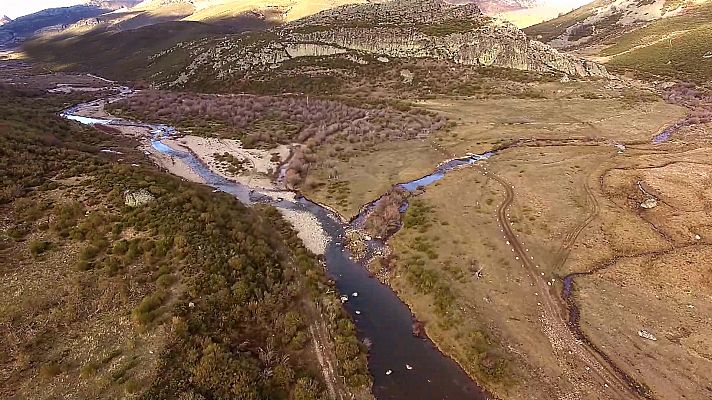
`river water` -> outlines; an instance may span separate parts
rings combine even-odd
[[[352,258],[343,241],[350,226],[331,211],[302,197],[298,197],[296,201],[282,200],[278,201],[270,200],[259,190],[226,179],[214,172],[190,152],[173,149],[161,141],[177,133],[171,126],[116,119],[104,119],[83,117],[76,113],[84,105],[78,105],[63,112],[62,117],[84,124],[127,125],[147,128],[151,133],[151,144],[157,151],[182,160],[211,187],[233,195],[244,203],[268,202],[276,207],[308,212],[317,218],[330,238],[325,254],[325,260],[329,276],[335,281],[340,294],[348,299],[343,305],[354,320],[361,340],[370,340],[369,369],[374,379],[373,394],[377,399],[412,400],[460,399],[481,400],[490,398],[469,377],[457,363],[442,354],[429,339],[413,336],[412,312],[390,288],[369,275],[364,265]],[[397,185],[406,190],[413,191],[442,179],[447,172],[472,164],[492,154],[468,156],[446,162],[436,167],[433,173],[416,180]],[[371,252],[383,243],[374,240],[367,244]]]

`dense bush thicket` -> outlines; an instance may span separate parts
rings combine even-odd
[[[52,242],[34,241],[29,244],[32,255],[38,257],[58,246],[79,243],[81,247],[75,264],[79,274],[103,273],[132,281],[137,270],[148,274],[148,282],[143,277],[134,284],[146,286],[148,294],[133,310],[132,317],[138,333],[167,325],[170,333],[155,380],[143,389],[145,398],[240,399],[316,399],[325,391],[318,365],[307,345],[311,339],[308,328],[316,318],[325,318],[335,345],[340,373],[350,387],[365,388],[371,383],[366,366],[365,349],[356,338],[355,328],[335,298],[321,266],[302,245],[291,227],[271,208],[249,209],[227,194],[212,193],[208,188],[185,182],[149,168],[107,161],[99,152],[99,145],[117,140],[98,131],[81,127],[55,116],[60,104],[41,98],[47,94],[19,92],[0,87],[0,168],[2,183],[0,207],[14,207],[19,218],[13,230],[19,240],[37,226],[34,221],[47,220],[45,228],[53,237]],[[34,207],[37,198],[63,188],[56,178],[84,177],[82,190],[93,193],[87,201],[67,198],[51,207]],[[134,209],[124,204],[124,191],[148,190],[156,200]],[[132,362],[115,382],[123,383],[130,368],[140,368],[140,363]],[[45,367],[43,376],[52,377],[65,369]],[[81,375],[89,374],[98,367],[87,361]]]
[[[305,146],[296,147],[288,168],[286,179],[291,186],[298,186],[305,177],[315,149],[324,144],[343,143],[364,143],[373,144],[391,140],[411,139],[443,128],[448,123],[445,117],[431,114],[419,109],[397,109],[385,104],[372,108],[362,108],[337,101],[306,97],[235,95],[223,96],[157,91],[142,91],[133,97],[111,104],[110,112],[142,120],[175,124],[185,132],[213,136],[240,138],[246,147],[271,147],[277,144],[301,144]],[[199,121],[210,121],[208,125],[200,126]]]
[[[378,200],[373,210],[368,214],[363,228],[372,236],[385,238],[396,232],[401,227],[401,210],[408,196],[408,192],[401,188],[395,187]]]
[[[700,124],[712,123],[712,94],[709,90],[704,89],[693,83],[680,82],[667,89],[663,96],[666,101],[670,103],[684,106],[690,109],[689,114],[683,119],[667,129],[665,133],[670,134],[684,127]]]
[[[101,145],[101,139],[91,134],[89,130],[81,129],[73,131],[69,124],[56,117],[55,112],[57,108],[61,108],[65,103],[59,104],[43,98],[45,93],[41,91],[22,91],[0,85],[0,152],[0,204],[7,203],[27,193],[30,188],[37,187],[49,188],[53,185],[47,178],[62,173],[77,174],[79,170],[94,171],[101,163],[89,153],[97,150],[95,146]],[[78,135],[82,137],[80,141],[71,140]]]

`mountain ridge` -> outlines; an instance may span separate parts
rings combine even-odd
[[[180,51],[190,60],[187,67],[176,76],[163,81],[170,86],[178,87],[188,84],[197,76],[211,76],[219,80],[250,74],[250,71],[274,68],[284,62],[297,58],[341,55],[356,60],[363,54],[374,57],[423,58],[446,60],[465,65],[502,67],[539,72],[552,72],[589,77],[610,77],[605,68],[595,63],[561,53],[542,43],[529,40],[523,32],[511,24],[484,16],[475,4],[455,5],[443,1],[411,0],[399,0],[380,4],[348,5],[327,10],[288,24],[262,39],[226,38],[213,45],[207,45],[203,42],[195,44],[180,44]],[[171,56],[179,48],[173,48],[152,58],[154,63]]]

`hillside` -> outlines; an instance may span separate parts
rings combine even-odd
[[[651,22],[684,14],[709,0],[596,0],[591,3],[552,20],[544,22],[526,29],[527,34],[548,43],[557,48],[571,49],[599,44],[614,43],[620,35],[646,25]]]
[[[709,44],[712,40],[711,26],[712,16],[712,0],[683,0],[679,1],[659,0],[646,2],[621,0],[598,0],[558,18],[525,29],[526,33],[555,47],[579,51],[592,59],[616,68],[699,81],[709,80],[712,75],[709,68],[712,56]]]
[[[688,10],[683,14],[650,23],[646,26],[621,36],[614,45],[603,49],[601,53],[612,67],[641,71],[652,74],[670,76],[692,81],[712,83],[712,13],[712,1]]]
[[[520,27],[527,27],[553,19],[576,8],[590,1],[588,0],[569,0],[564,2],[555,0],[475,0],[476,4],[478,4],[485,14],[497,17],[511,22]]]
[[[564,54],[538,42],[530,40],[514,25],[484,16],[474,4],[452,5],[442,1],[414,0],[401,0],[387,3],[346,5],[323,11],[262,33],[234,34],[242,30],[260,31],[268,27],[260,17],[249,13],[244,15],[241,30],[233,24],[231,28],[186,21],[174,22],[124,31],[96,28],[80,35],[62,34],[39,38],[26,43],[24,48],[31,57],[56,67],[100,72],[114,78],[151,81],[172,87],[186,87],[200,85],[220,86],[232,82],[270,70],[285,63],[301,59],[316,62],[345,62],[355,67],[369,59],[378,64],[379,57],[424,58],[448,61],[471,66],[508,68],[528,71],[585,76],[608,76],[607,72],[597,64]]]
[[[369,386],[364,349],[316,257],[304,247],[291,226],[270,206],[248,208],[230,195],[160,172],[137,148],[138,142],[110,127],[84,127],[59,117],[58,112],[69,105],[111,92],[102,81],[83,76],[54,74],[38,76],[29,67],[5,62],[0,67],[0,216],[0,341],[2,345],[0,397],[43,399],[70,398],[114,399],[119,398],[267,398],[271,399],[318,398],[327,392],[315,346],[332,349],[332,340],[339,340],[339,355],[331,361],[354,392]],[[67,83],[99,92],[48,93],[48,89]],[[315,337],[312,328],[316,325],[328,327],[327,339]],[[314,310],[325,309],[325,318]]]
[[[67,7],[51,8],[17,18],[11,21],[7,21],[0,26],[0,37],[4,38],[0,45],[13,41],[20,41],[43,31],[55,31],[62,30],[85,19],[94,18],[106,13],[116,10],[136,5],[140,1],[136,0],[105,0],[101,1],[92,1],[79,5]]]
[[[57,35],[45,38],[38,38],[24,44],[24,49],[29,56],[61,68],[104,73],[115,78],[130,80],[140,80],[145,78],[143,72],[149,57],[180,42],[197,38],[220,35],[229,32],[223,28],[197,22],[166,22],[125,31],[117,31],[105,29],[97,29],[78,36],[68,35]]]
[[[470,66],[507,68],[539,72],[550,72],[584,76],[607,76],[607,72],[597,64],[566,55],[538,42],[529,40],[521,31],[511,24],[484,16],[474,4],[455,6],[441,1],[401,0],[388,3],[337,7],[293,22],[269,33],[228,37],[213,41],[199,41],[181,44],[155,57],[151,68],[157,80],[172,87],[190,86],[205,83],[205,77],[210,77],[210,82],[232,82],[302,60],[333,62],[343,66],[374,63],[388,63],[390,58],[443,60]],[[175,59],[188,60],[187,66],[173,70],[155,67],[158,63],[173,65]]]

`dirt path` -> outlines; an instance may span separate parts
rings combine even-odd
[[[505,188],[505,199],[498,208],[497,217],[503,236],[511,247],[517,261],[521,263],[522,268],[526,268],[537,290],[535,299],[542,313],[540,319],[544,327],[544,332],[549,339],[564,375],[573,388],[573,393],[557,393],[556,398],[572,398],[576,399],[584,397],[624,399],[631,399],[644,397],[638,384],[610,361],[603,353],[591,346],[589,342],[580,338],[579,332],[575,332],[568,324],[568,316],[556,295],[552,293],[555,281],[548,279],[530,254],[528,249],[513,230],[509,211],[514,201],[516,188],[503,178],[479,166],[480,170]],[[568,235],[563,245],[560,259],[564,260],[579,234],[595,217],[598,211],[598,204],[588,184],[586,190],[593,209],[592,213]]]
[[[590,175],[584,182],[584,189],[586,193],[586,201],[590,211],[586,219],[582,221],[572,230],[568,232],[563,241],[556,256],[556,260],[552,271],[559,271],[568,259],[572,248],[581,233],[598,215],[600,208],[598,201],[594,195],[589,183]]]
[[[336,399],[340,400],[344,398],[341,392],[337,392],[336,388],[338,383],[336,379],[336,370],[332,362],[332,357],[328,357],[325,353],[329,342],[328,337],[328,333],[324,324],[323,321],[313,321],[315,322],[308,327],[313,340],[315,354],[321,367],[322,373],[328,389],[331,399]]]

